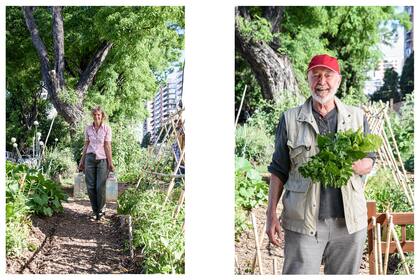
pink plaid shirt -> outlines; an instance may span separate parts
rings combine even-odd
[[[94,153],[96,154],[96,158],[97,160],[101,159],[105,159],[107,158],[105,153],[104,144],[105,141],[111,142],[112,134],[111,127],[103,123],[100,127],[96,133],[96,131],[93,124],[88,126],[87,126],[85,130],[85,141],[89,141],[89,144],[86,153]]]

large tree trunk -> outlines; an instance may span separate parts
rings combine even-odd
[[[83,116],[83,102],[88,89],[92,84],[95,76],[107,56],[109,51],[112,47],[112,43],[108,42],[103,42],[85,69],[81,74],[75,90],[77,95],[76,103],[70,103],[63,101],[60,97],[60,93],[66,90],[64,74],[65,67],[64,44],[64,29],[63,18],[61,14],[62,7],[52,7],[52,30],[54,50],[54,66],[51,70],[51,66],[46,47],[42,40],[35,20],[33,14],[34,7],[26,6],[22,8],[26,24],[31,36],[33,44],[40,60],[42,78],[48,93],[49,99],[57,111],[65,120],[70,126],[71,130],[75,130],[77,125],[81,120]]]
[[[277,41],[268,43],[254,40],[241,34],[238,22],[239,17],[242,16],[245,20],[249,20],[249,16],[246,8],[237,9],[235,24],[235,48],[248,63],[262,89],[263,96],[267,99],[277,101],[284,92],[290,92],[297,95],[301,95],[294,75],[292,65],[287,56],[279,53],[274,48],[279,45]],[[264,14],[272,25],[272,32],[279,32],[283,10],[279,7],[267,7]]]

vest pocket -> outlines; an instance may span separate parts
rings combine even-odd
[[[358,175],[353,175],[350,179],[351,189],[350,189],[348,201],[349,209],[352,212],[353,220],[356,224],[362,223],[365,221],[367,214],[367,210],[366,201],[364,193],[364,185],[363,178]]]
[[[285,192],[282,199],[283,207],[283,212],[282,217],[283,219],[300,220],[304,220],[305,214],[305,210],[307,191],[308,190],[310,181],[304,180],[298,181],[290,180],[290,178],[284,186]]]
[[[308,161],[309,159],[309,152],[311,148],[311,146],[309,145],[300,145],[294,148],[293,148],[289,146],[289,150],[290,160],[292,164],[292,166],[299,166]]]

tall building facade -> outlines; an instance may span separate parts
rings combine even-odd
[[[408,6],[404,7],[405,12],[410,16],[410,20],[412,25],[410,30],[405,30],[404,46],[404,59],[405,59],[410,56],[410,55],[413,51],[413,47],[414,21],[414,7],[412,6]]]
[[[404,63],[404,54],[405,32],[404,28],[401,26],[399,26],[390,46],[382,43],[379,47],[383,54],[383,58],[379,62],[375,70],[369,71],[367,74],[367,79],[365,83],[364,89],[364,93],[368,95],[372,95],[376,91],[380,89],[383,84],[383,80],[386,69],[391,68],[399,74],[397,75],[401,75],[402,70]]]
[[[163,123],[173,114],[180,108],[181,104],[183,88],[183,69],[171,73],[168,77],[167,82],[165,86],[160,87],[154,98],[146,104],[149,113],[149,117],[145,121],[143,127],[143,134],[145,135],[149,132],[151,135],[151,140],[154,141],[158,135],[160,129]]]

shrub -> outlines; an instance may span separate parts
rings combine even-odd
[[[376,174],[368,179],[365,189],[366,199],[375,200],[376,202],[377,211],[382,213],[386,212],[389,207],[390,212],[409,212],[413,211],[413,207],[409,205],[408,201],[405,195],[400,186],[396,186],[390,170],[385,168],[381,168]],[[414,229],[413,225],[407,225],[406,231],[406,235],[408,240],[414,240]],[[396,226],[397,233],[401,236],[401,228],[398,226]]]
[[[406,197],[400,186],[396,186],[390,170],[386,168],[382,168],[377,171],[377,173],[368,179],[365,189],[365,193],[367,198],[376,201],[377,209],[378,212],[385,212],[389,206],[391,211],[396,212],[406,212],[413,211],[413,208],[410,206]]]
[[[266,134],[264,129],[257,127],[251,126],[244,124],[243,126],[239,126],[236,131],[236,155],[247,159],[253,162],[258,165],[268,165],[271,160],[272,155],[274,151],[274,138],[271,136]]]
[[[133,244],[135,248],[142,250],[144,258],[142,265],[146,273],[184,273],[185,269],[185,250],[183,229],[184,219],[184,209],[182,207],[178,217],[174,220],[173,215],[176,208],[176,201],[177,195],[173,195],[173,200],[169,200],[165,205],[165,194],[158,190],[145,190],[127,189],[118,200],[118,213],[127,214],[131,214],[133,221]]]
[[[6,167],[7,178],[13,180],[25,179],[22,183],[23,192],[27,199],[26,205],[30,208],[31,211],[38,215],[47,216],[51,216],[56,212],[63,212],[62,202],[67,200],[67,196],[64,192],[59,184],[47,178],[38,170],[29,168],[25,165],[21,164],[14,164],[10,162],[7,162]]]
[[[77,163],[73,159],[73,155],[70,147],[57,147],[55,148],[46,149],[44,158],[42,162],[41,167],[44,173],[50,177],[56,179],[60,176],[67,178],[72,177],[76,171],[77,167]]]
[[[30,221],[28,217],[30,213],[30,209],[27,205],[27,198],[24,194],[22,188],[20,188],[19,181],[14,178],[8,178],[6,184],[6,252],[7,256],[19,256],[28,247],[28,243],[27,239],[30,231]]]
[[[268,184],[262,180],[261,176],[257,170],[253,168],[250,162],[244,158],[238,157],[237,156],[235,164],[235,237],[238,238],[241,233],[249,227],[249,223],[247,217],[247,212],[260,205],[267,202],[268,194]]]
[[[406,169],[413,172],[414,170],[414,98],[413,94],[407,95],[403,105],[400,109],[400,114],[395,113],[395,112],[391,114],[391,124],[394,134],[396,142]],[[390,144],[392,140],[389,134],[389,138]]]

